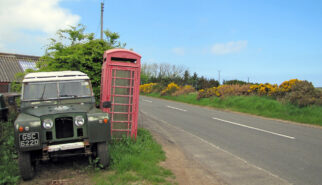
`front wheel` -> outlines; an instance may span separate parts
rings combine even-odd
[[[33,164],[30,152],[19,152],[19,157],[18,162],[19,164],[20,174],[23,180],[29,180],[33,178],[35,174],[35,165]]]
[[[101,163],[101,168],[105,168],[108,167],[110,162],[109,149],[106,142],[100,142],[102,143],[97,143],[97,155],[99,159],[100,165]]]

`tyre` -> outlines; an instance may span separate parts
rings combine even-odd
[[[20,174],[23,180],[29,180],[33,178],[35,174],[35,165],[33,163],[30,152],[19,152],[19,157],[18,161],[19,165]]]
[[[109,149],[106,142],[102,142],[97,144],[97,156],[99,159],[100,164],[101,168],[105,168],[108,167],[110,162]]]

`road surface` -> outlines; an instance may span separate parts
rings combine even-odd
[[[226,184],[304,184],[313,185],[322,184],[322,129],[318,127],[309,126],[253,116],[191,105],[182,103],[158,99],[144,96],[140,96],[140,117],[144,119],[149,119],[154,121],[144,122],[152,124],[146,126],[165,135],[170,140],[175,142],[183,148],[186,153],[192,156],[192,158],[220,177]]]

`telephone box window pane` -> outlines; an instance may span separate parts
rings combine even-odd
[[[116,73],[116,77],[121,78],[130,78],[131,76],[131,71],[117,70]]]

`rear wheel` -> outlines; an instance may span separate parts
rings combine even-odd
[[[19,157],[18,164],[19,162],[20,175],[21,175],[23,180],[29,180],[33,178],[35,174],[35,165],[32,160],[30,152],[19,152]]]
[[[102,168],[104,168],[108,167],[110,162],[109,149],[106,142],[100,142],[102,143],[97,143],[97,157],[99,158],[99,162],[100,162]]]

